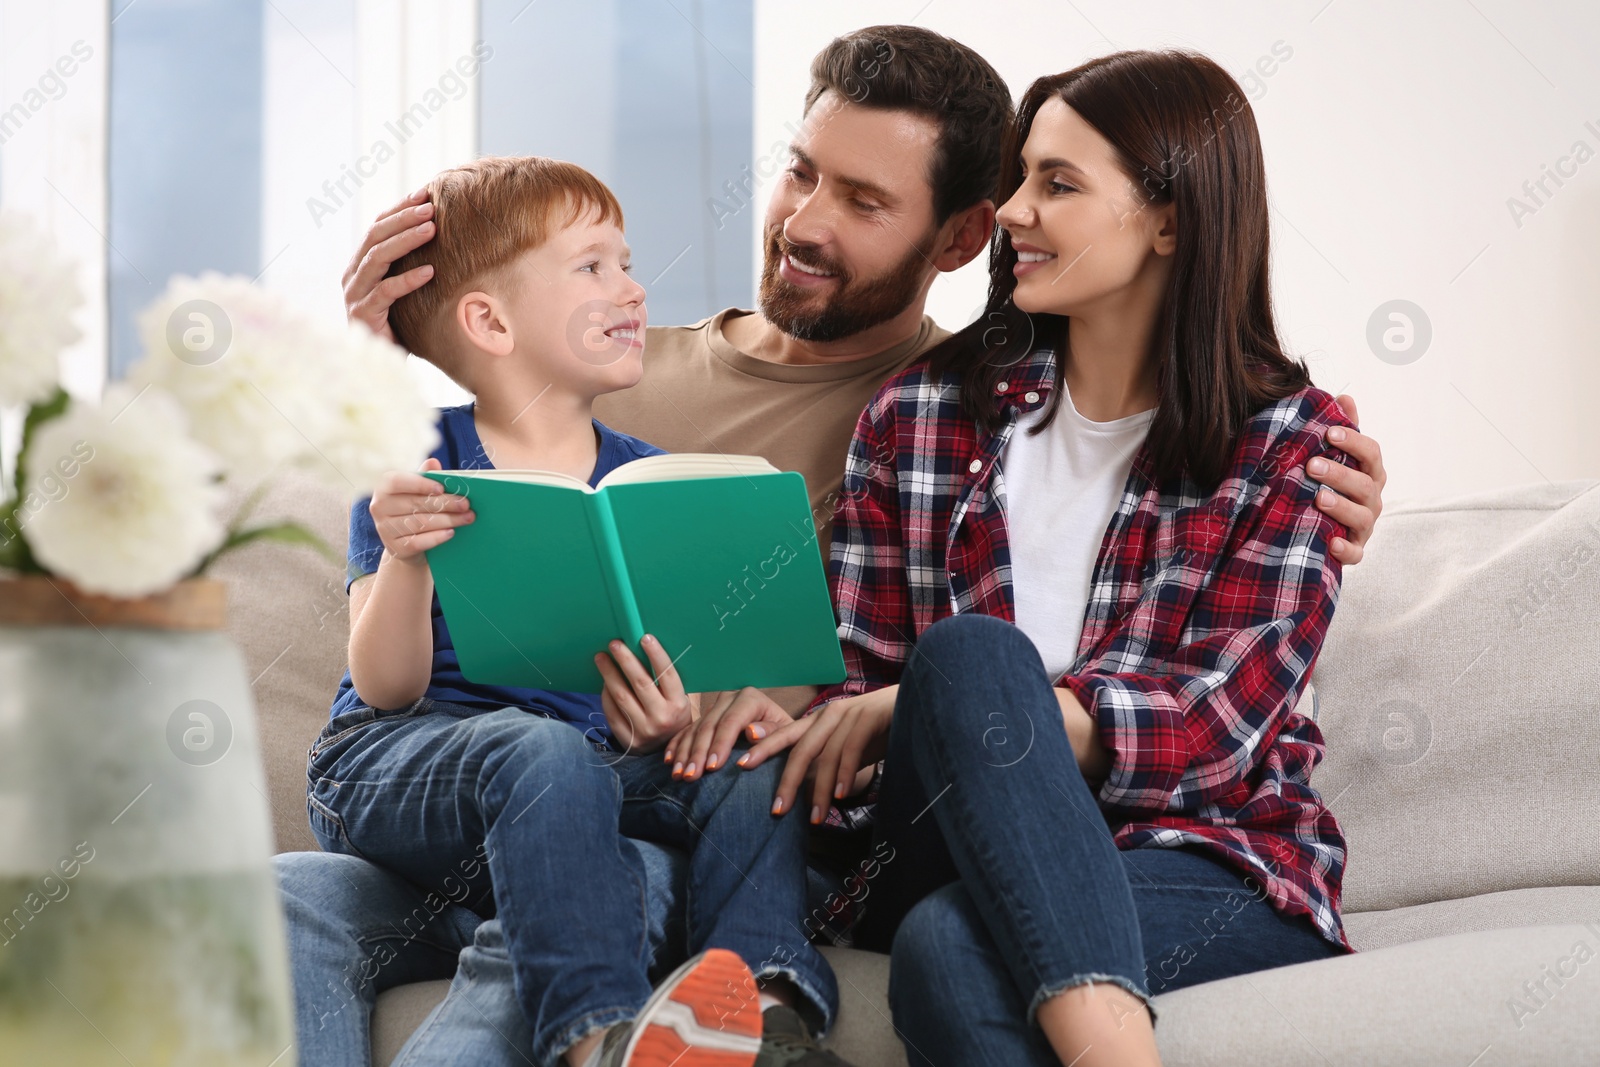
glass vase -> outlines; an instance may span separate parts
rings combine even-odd
[[[223,587],[209,579],[191,579],[154,598],[119,600],[88,595],[55,578],[29,576],[0,581],[0,1064],[68,1063],[176,1067],[292,1067],[296,1060],[282,916],[271,870],[270,822],[250,688],[243,658],[225,632]]]

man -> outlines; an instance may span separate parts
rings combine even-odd
[[[989,64],[963,45],[916,26],[884,26],[858,31],[831,42],[814,60],[804,122],[765,215],[759,313],[731,308],[689,327],[649,327],[642,383],[596,403],[598,419],[670,451],[752,453],[805,475],[825,556],[848,447],[858,415],[878,387],[948,335],[924,314],[927,293],[939,273],[958,269],[983,252],[993,232],[1001,134],[1012,116],[1010,92]],[[449,947],[461,949],[450,994],[411,1039],[396,1063],[525,1063],[527,1042],[497,921],[483,921],[458,902],[423,912],[430,948],[399,965],[371,967],[369,946],[416,911],[425,890],[351,858],[299,853],[277,861],[289,916],[302,1061],[309,1067],[336,1062],[329,1050],[362,1043],[375,990],[425,977],[450,977]],[[391,264],[431,239],[430,205],[414,194],[377,219],[343,278],[347,312],[387,337],[389,306],[432,276],[424,266],[388,278]],[[1307,473],[1328,487],[1318,504],[1351,532],[1330,547],[1345,565],[1358,563],[1380,510],[1384,472],[1378,443],[1351,432],[1335,443],[1359,464],[1359,471],[1334,463]],[[814,689],[798,687],[768,692],[750,689],[718,698],[726,730],[783,723],[808,704]],[[673,856],[652,863],[651,927],[662,928],[676,910]],[[757,1063],[827,1063],[807,1033],[772,1040]],[[674,753],[685,775],[705,772],[683,753]],[[328,1018],[329,989],[337,990],[343,1010]],[[1353,401],[1339,402],[1356,422]],[[361,980],[340,982],[354,969]]]

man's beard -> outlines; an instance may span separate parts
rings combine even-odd
[[[828,343],[852,336],[899,315],[912,303],[921,288],[933,234],[926,239],[927,249],[915,244],[899,262],[876,278],[860,281],[838,263],[822,259],[815,250],[808,249],[795,256],[796,247],[783,238],[780,232],[771,228],[766,233],[764,262],[759,291],[759,307],[764,317],[784,334],[800,341]],[[839,281],[832,294],[824,297],[791,284],[778,275],[779,265],[785,253],[803,264],[836,275]]]

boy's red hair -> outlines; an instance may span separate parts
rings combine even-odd
[[[440,173],[427,184],[436,228],[433,239],[399,259],[388,271],[391,277],[426,263],[434,267],[434,276],[420,288],[394,302],[388,316],[397,342],[461,383],[459,351],[451,332],[455,302],[461,295],[483,285],[528,250],[538,247],[555,233],[591,213],[622,228],[623,212],[614,194],[594,175],[573,163],[537,156],[487,156]]]

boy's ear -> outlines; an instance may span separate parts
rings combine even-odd
[[[455,314],[457,325],[471,344],[490,355],[507,356],[513,349],[512,327],[504,306],[499,298],[482,291],[471,291],[461,296],[456,303]]]

